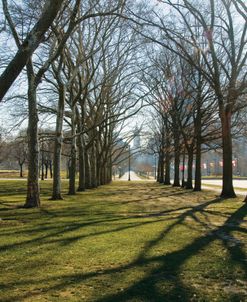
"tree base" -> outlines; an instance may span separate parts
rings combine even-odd
[[[186,185],[185,188],[187,190],[192,190],[193,188],[193,186],[191,185]]]
[[[222,192],[220,195],[221,198],[225,199],[232,198],[236,198],[237,197],[235,193],[234,192],[232,193],[226,193]]]
[[[40,204],[28,203],[27,201],[23,206],[23,208],[27,208],[25,209],[32,208],[39,208],[40,206]]]
[[[68,194],[66,194],[71,196],[72,195],[76,195],[76,192],[68,192]]]
[[[63,197],[60,195],[56,196],[52,196],[49,200],[55,201],[56,200],[63,200]]]

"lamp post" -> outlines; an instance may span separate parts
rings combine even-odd
[[[130,151],[130,145],[128,146],[129,156],[129,160],[128,165],[129,163],[128,171],[129,169],[128,174],[128,181],[131,181],[130,174],[130,168],[131,170],[130,163],[130,154],[131,156]]]

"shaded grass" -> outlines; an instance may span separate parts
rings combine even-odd
[[[27,209],[15,208],[25,200],[25,187],[21,181],[0,181],[0,265],[1,269],[0,282],[0,301],[9,301],[225,301],[247,301],[247,260],[246,256],[247,232],[247,205],[240,199],[221,200],[211,192],[201,192],[197,193],[186,190],[159,185],[151,182],[117,182],[107,186],[85,192],[73,197],[66,196],[64,201],[49,201],[51,186],[49,181],[42,182],[42,209]],[[64,193],[68,190],[64,182]]]

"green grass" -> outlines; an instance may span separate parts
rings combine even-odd
[[[0,179],[3,178],[13,179],[20,178],[20,171],[18,170],[0,170]],[[61,174],[61,178],[67,179],[67,172],[64,170],[62,170],[60,174]],[[27,178],[28,172],[29,171],[25,170],[23,172],[23,179]],[[48,174],[48,180],[50,177],[50,171]]]
[[[0,178],[19,178],[20,176],[20,171],[18,170],[0,170]],[[27,175],[27,171],[24,171],[23,174],[24,177],[28,176]]]
[[[241,198],[225,200],[221,200],[211,191],[195,193],[150,182],[116,182],[110,185],[79,194],[75,197],[65,196],[64,201],[49,201],[51,181],[42,182],[42,209],[25,209],[16,207],[22,204],[25,198],[25,187],[22,181],[0,181],[0,301],[50,301],[54,302],[77,301],[113,302],[124,301],[139,302],[162,301],[247,301],[247,217],[247,204],[243,203]],[[67,181],[63,185],[66,193]]]

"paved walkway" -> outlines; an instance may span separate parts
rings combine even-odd
[[[220,193],[221,193],[221,189],[216,187],[206,186],[208,185],[202,185],[202,189],[204,189],[214,191]],[[243,196],[247,195],[247,192],[236,189],[234,189],[234,190],[237,195],[241,195]]]
[[[222,192],[220,187],[222,184],[222,180],[219,179],[215,180],[211,179],[207,180],[203,179],[205,180],[202,180],[202,188],[205,189],[214,191],[218,193]],[[235,192],[238,195],[243,195],[243,196],[247,195],[247,180],[234,180],[233,182],[235,188],[246,188],[246,192],[242,190],[235,189]],[[130,180],[135,181],[154,181],[154,179],[141,179],[134,171],[130,171]],[[127,172],[119,179],[120,178],[116,178],[116,180],[119,180],[128,181],[129,173]],[[219,187],[219,188],[211,186],[210,185],[220,186]]]
[[[246,189],[247,192],[247,180],[245,179],[234,179],[233,182],[234,187],[238,188],[242,188]],[[215,185],[222,186],[222,179],[203,179],[202,182],[204,184],[210,184]]]
[[[221,192],[222,180],[220,179],[215,180],[211,179],[207,180],[203,179],[205,180],[202,180],[202,188],[215,191],[220,193]],[[243,179],[245,180],[234,180],[233,183],[235,189],[234,189],[236,194],[239,195],[247,195],[247,180]],[[238,190],[237,188],[246,189],[246,191],[242,190]],[[219,186],[219,188],[211,186],[209,185]]]
[[[148,181],[148,179],[143,179],[138,176],[134,171],[130,171],[130,180],[135,181]],[[129,177],[129,172],[127,172],[119,179],[118,180],[128,181]]]

